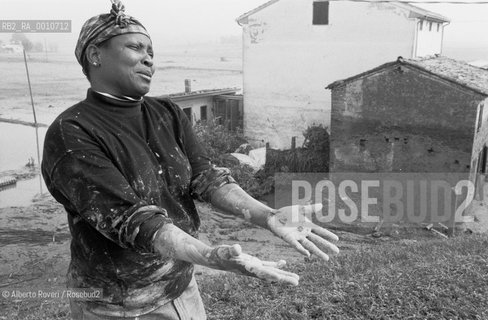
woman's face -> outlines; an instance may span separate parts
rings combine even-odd
[[[100,46],[100,68],[97,79],[103,86],[105,92],[120,96],[140,97],[149,92],[152,76],[155,72],[155,68],[153,64],[153,52],[151,40],[145,35],[138,33],[128,33],[111,38],[105,43]]]

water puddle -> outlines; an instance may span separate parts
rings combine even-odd
[[[5,172],[16,172],[25,170],[25,165],[34,163],[38,166],[37,146],[36,137],[36,128],[23,125],[0,122],[0,173]],[[48,192],[39,174],[33,178],[26,180],[19,180],[14,184],[0,188],[0,208],[17,206],[27,206],[31,204],[33,198],[38,194]],[[42,159],[42,153],[43,143],[47,128],[37,128],[37,132],[39,143],[40,155]]]
[[[29,162],[29,159],[34,159],[37,165],[36,129],[32,127],[23,125],[0,122],[0,172],[11,170],[16,170],[21,168]],[[43,143],[47,128],[38,128],[41,157],[42,159],[42,151]]]
[[[0,208],[11,207],[16,207],[27,206],[31,204],[33,199],[39,194],[47,192],[47,189],[40,175],[37,175],[35,178],[26,180],[20,180],[13,184],[9,186],[0,188]]]

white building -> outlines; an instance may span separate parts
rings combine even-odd
[[[232,88],[214,89],[194,91],[191,90],[190,82],[186,79],[185,84],[185,92],[169,94],[160,97],[169,98],[179,106],[184,112],[193,125],[200,121],[204,122],[214,120],[219,124],[225,125],[228,129],[233,130],[242,129],[243,115],[243,102],[242,95],[238,94],[239,88]]]
[[[330,125],[330,93],[323,87],[332,82],[368,70],[394,57],[410,58],[441,53],[444,28],[450,20],[442,16],[411,5],[399,3],[372,3],[343,1],[284,0],[273,0],[239,17],[237,21],[243,28],[244,132],[256,146],[269,142],[271,147],[285,149],[290,147],[291,137],[296,136],[299,142],[303,137],[302,133],[310,124]]]

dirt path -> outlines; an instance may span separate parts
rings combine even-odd
[[[37,199],[29,207],[12,207],[0,209],[0,287],[12,286],[20,280],[24,284],[32,284],[30,278],[48,281],[49,278],[57,278],[63,283],[69,260],[69,241],[70,237],[64,209],[50,196],[45,194]],[[199,203],[197,204],[202,220],[202,226],[200,232],[200,239],[210,245],[240,243],[245,252],[252,254],[262,259],[272,260],[301,258],[302,257],[281,240],[277,238],[268,231],[256,227],[242,220],[216,213],[209,205]],[[197,274],[214,274],[220,272],[201,267],[197,269]],[[44,274],[33,270],[41,271],[45,269],[51,271]]]

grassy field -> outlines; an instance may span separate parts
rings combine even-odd
[[[471,236],[447,241],[438,240],[422,241],[402,241],[377,245],[365,245],[350,251],[344,252],[327,264],[318,261],[294,263],[290,269],[301,275],[300,285],[294,288],[263,283],[250,279],[227,276],[217,279],[203,279],[200,283],[210,319],[488,319],[488,257],[487,253],[488,237]]]
[[[372,242],[344,250],[327,264],[315,260],[292,262],[287,268],[301,275],[300,285],[296,287],[267,283],[244,277],[236,277],[231,274],[199,277],[198,281],[209,319],[488,319],[488,236],[469,235],[446,240],[429,239],[419,240],[398,240]],[[69,308],[67,303],[60,300],[9,302],[0,299],[0,310],[4,310],[0,319],[69,319]]]

